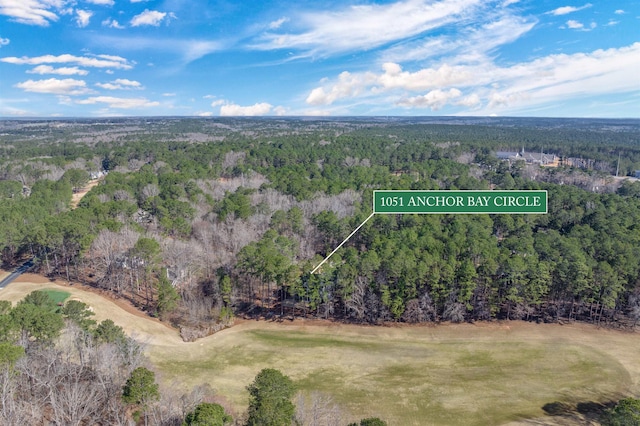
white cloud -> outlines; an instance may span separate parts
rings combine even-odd
[[[217,42],[213,41],[203,41],[191,40],[177,43],[181,46],[181,52],[185,61],[190,62],[212,53],[221,49],[221,44]]]
[[[196,113],[197,116],[204,117],[210,117],[214,115],[213,112],[208,111],[206,112],[202,112]]]
[[[436,36],[417,41],[405,42],[386,50],[382,55],[382,60],[386,62],[423,61],[430,58],[446,55],[449,60],[453,57],[463,58],[468,61],[473,58],[477,60],[484,60],[487,53],[492,51],[501,46],[513,42],[536,26],[536,21],[531,18],[525,18],[501,12],[496,15],[490,13],[481,15],[486,22],[477,28],[471,27],[462,29],[458,36],[442,35]]]
[[[617,20],[610,19],[607,24],[604,25],[607,26],[614,26],[620,23],[620,21],[615,21]]]
[[[105,26],[111,28],[119,29],[123,29],[125,27],[120,24],[119,24],[117,20],[109,18],[108,18],[103,21],[102,22],[102,26]]]
[[[439,89],[433,90],[424,95],[401,99],[397,103],[398,105],[413,108],[429,108],[434,111],[440,109],[448,103],[452,99],[458,98],[462,95],[461,91],[455,88],[453,88],[447,91],[443,91]]]
[[[583,6],[579,7],[567,6],[560,7],[553,10],[549,12],[547,12],[547,14],[551,14],[557,16],[564,15],[576,12],[585,9],[592,7],[592,4],[588,3]]]
[[[427,68],[414,72],[403,71],[400,65],[395,63],[386,63],[382,65],[384,74],[365,73],[353,74],[346,72],[340,74],[336,83],[332,84],[330,88],[320,87],[312,90],[305,101],[311,105],[330,105],[338,99],[356,97],[368,89],[373,94],[399,89],[410,91],[421,91],[465,83],[473,79],[472,69],[464,66],[450,66],[445,64],[437,68]]]
[[[597,25],[594,21],[590,23],[588,28],[582,23],[578,21],[574,20],[568,20],[566,23],[566,27],[559,27],[563,29],[568,28],[583,31],[590,31],[598,26]]]
[[[138,81],[134,81],[126,79],[117,79],[113,81],[108,83],[96,83],[96,86],[109,90],[123,90],[138,89],[142,89],[142,85]]]
[[[278,106],[274,108],[273,111],[277,116],[286,116],[289,111],[288,109],[282,106]]]
[[[0,106],[0,114],[2,115],[21,116],[34,115],[34,114],[26,110],[18,108],[7,106]]]
[[[478,94],[474,93],[460,100],[455,102],[455,105],[462,106],[470,108],[473,108],[478,106],[481,104],[481,100]]]
[[[52,78],[45,80],[29,80],[16,84],[15,87],[22,89],[28,92],[53,94],[62,95],[79,95],[93,92],[86,87],[86,82],[81,80],[69,79],[58,79]]]
[[[637,70],[640,65],[640,43],[635,43],[630,46],[569,55],[552,55],[509,68],[495,69],[501,80],[501,88],[496,91],[505,97],[509,103],[520,103],[520,98],[533,102],[544,102],[556,100],[566,100],[572,97],[591,95],[632,92],[637,91]]]
[[[216,100],[211,103],[211,106],[215,108],[216,107],[223,105],[227,103],[225,100],[223,100],[219,99],[221,100]]]
[[[167,13],[163,12],[155,11],[151,11],[145,8],[145,11],[138,15],[134,16],[130,22],[131,26],[134,27],[146,25],[153,26],[159,26],[160,24],[167,15]]]
[[[365,97],[369,98],[369,102],[394,103],[407,107],[418,107],[441,108],[446,104],[474,108],[504,109],[562,101],[594,95],[638,92],[637,71],[640,67],[640,42],[625,47],[568,55],[551,55],[506,67],[502,67],[490,61],[476,62],[463,65],[431,67],[410,72],[393,63],[384,63],[382,72],[341,73],[335,81],[324,81],[323,85],[312,90],[305,101],[310,105],[330,105],[336,102]]]
[[[488,95],[488,99],[489,101],[487,107],[490,109],[496,109],[505,108],[520,102],[526,101],[531,99],[527,93],[520,92],[514,93],[506,93],[494,92]]]
[[[10,39],[6,38],[4,38],[0,37],[0,47],[5,46],[9,44],[10,44]]]
[[[87,67],[126,69],[130,69],[134,67],[124,58],[118,56],[106,55],[98,55],[94,57],[82,56],[76,56],[68,54],[64,54],[56,56],[52,55],[47,55],[36,57],[10,57],[0,58],[0,61],[13,64],[24,65],[57,64],[67,63]]]
[[[257,103],[253,105],[249,106],[242,106],[235,104],[226,104],[221,106],[220,111],[220,116],[261,116],[269,114],[272,108],[271,104],[262,102],[264,103]]]
[[[151,0],[130,0],[131,3],[136,3],[147,2]]]
[[[284,17],[274,21],[270,22],[268,26],[269,29],[274,30],[279,28],[285,23],[289,21],[289,18],[285,17]]]
[[[85,105],[90,105],[102,103],[108,104],[110,108],[127,109],[153,107],[160,105],[160,103],[155,101],[150,101],[145,98],[121,98],[105,96],[99,96],[97,97],[91,97],[86,99],[74,101],[76,104]]]
[[[585,25],[580,22],[575,20],[569,20],[566,22],[566,26],[571,29],[583,29]]]
[[[621,9],[617,9],[614,13],[620,15],[627,13],[625,11]]]
[[[96,39],[100,44],[105,45],[113,46],[123,50],[140,51],[158,50],[164,53],[170,52],[181,56],[185,63],[191,62],[209,54],[224,49],[223,43],[217,41],[180,39],[152,37],[107,36],[97,36]],[[153,67],[153,64],[148,65]]]
[[[455,85],[467,81],[473,77],[465,67],[461,66],[452,67],[445,64],[436,69],[432,68],[427,69],[423,69],[413,73],[403,71],[399,65],[394,63],[385,63],[382,67],[385,72],[377,78],[377,84],[385,90],[400,88],[412,91]]]
[[[313,89],[305,101],[311,105],[329,105],[339,99],[355,97],[361,94],[364,88],[376,82],[377,77],[373,73],[353,74],[346,71],[340,74],[336,83],[332,85],[328,91],[323,87]]]
[[[51,21],[58,21],[58,15],[54,12],[62,13],[66,13],[64,7],[68,2],[64,0],[0,0],[0,15],[9,16],[13,21],[29,25],[48,26]]]
[[[96,57],[107,60],[118,61],[124,61],[125,59],[119,56],[114,55],[100,54],[101,55],[96,55]]]
[[[70,7],[76,4],[76,0],[65,0],[58,3],[62,3],[61,8],[59,8],[59,13],[62,15],[73,15],[74,11],[74,7]],[[62,7],[66,5],[67,4],[69,4],[69,7]]]
[[[266,33],[255,47],[261,49],[272,49],[291,48],[305,50],[312,54],[324,55],[334,52],[343,52],[353,50],[371,49],[384,44],[414,36],[454,21],[467,14],[486,2],[479,0],[442,0],[438,1],[418,0],[405,0],[387,4],[356,5],[336,10],[303,13],[291,20],[304,29],[297,34],[289,33],[282,34],[274,33]]]
[[[46,74],[69,75],[86,75],[90,72],[80,69],[77,67],[67,67],[55,68],[49,65],[40,65],[30,70],[26,73],[35,74]]]
[[[97,5],[113,6],[115,4],[114,0],[85,0],[89,3]]]
[[[84,10],[77,9],[76,12],[77,16],[76,17],[76,22],[78,26],[82,28],[87,26],[90,22],[90,18],[93,16],[93,12]]]

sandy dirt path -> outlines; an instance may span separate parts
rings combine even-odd
[[[97,179],[89,181],[89,183],[79,191],[72,194],[71,206],[72,210],[76,208],[81,200],[91,189],[99,184],[103,180],[102,179]]]

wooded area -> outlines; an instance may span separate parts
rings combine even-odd
[[[306,120],[284,119],[125,119],[121,120],[3,122],[0,140],[0,244],[5,268],[33,256],[41,273],[93,284],[130,299],[144,311],[180,325],[187,341],[214,332],[237,315],[268,317],[303,315],[371,323],[387,321],[417,322],[516,319],[543,321],[579,320],[633,327],[640,318],[640,231],[640,182],[617,182],[610,173],[631,174],[640,167],[640,123],[633,120],[440,119],[430,123],[412,119],[360,119]],[[549,194],[549,215],[376,215],[315,274],[309,272],[371,213],[371,196],[374,189],[546,189]],[[523,150],[592,159],[609,165],[609,171],[554,168],[497,160],[496,150]],[[100,171],[108,172],[74,209],[70,208],[71,193]]]

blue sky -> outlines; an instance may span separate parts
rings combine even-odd
[[[640,1],[500,0],[293,1],[135,0],[0,0],[0,117],[158,116],[167,115],[203,116],[284,115],[294,116],[395,115],[407,116],[448,115],[583,117],[640,117]]]

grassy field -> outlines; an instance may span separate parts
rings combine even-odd
[[[511,336],[496,329],[495,339],[486,339],[492,332],[484,328],[476,334],[472,327],[454,337],[447,337],[447,325],[441,330],[423,327],[404,330],[366,329],[367,333],[360,335],[356,327],[302,327],[260,323],[241,325],[239,330],[221,336],[208,352],[180,360],[161,350],[151,351],[153,362],[164,374],[165,379],[195,384],[205,379],[238,406],[246,404],[246,393],[242,390],[258,370],[267,366],[278,368],[295,380],[300,390],[308,392],[319,391],[330,395],[347,412],[360,416],[376,415],[396,425],[495,425],[525,418],[544,416],[543,405],[554,402],[574,403],[608,399],[629,391],[633,383],[630,374],[618,360],[588,345],[584,345],[569,338],[527,341],[526,336]]]
[[[57,304],[62,304],[66,301],[65,300],[69,298],[71,294],[69,293],[70,292],[53,289],[44,289],[43,292],[49,295],[50,298]]]
[[[563,325],[540,325],[517,322],[408,327],[370,327],[299,321],[280,323],[244,321],[229,329],[193,343],[182,343],[176,332],[155,320],[143,317],[97,294],[85,291],[78,287],[58,287],[54,284],[13,283],[0,293],[0,298],[15,301],[32,289],[45,287],[60,289],[93,306],[98,320],[109,317],[148,344],[147,352],[165,386],[178,386],[186,388],[207,382],[240,413],[245,409],[248,397],[246,387],[261,368],[275,367],[292,378],[303,393],[319,391],[331,396],[342,409],[346,422],[366,416],[379,416],[393,425],[491,425],[511,423],[525,423],[527,419],[536,419],[537,424],[552,424],[553,418],[545,417],[544,405],[561,402],[575,407],[577,403],[600,402],[626,395],[640,395],[640,334],[601,329],[581,324]]]

